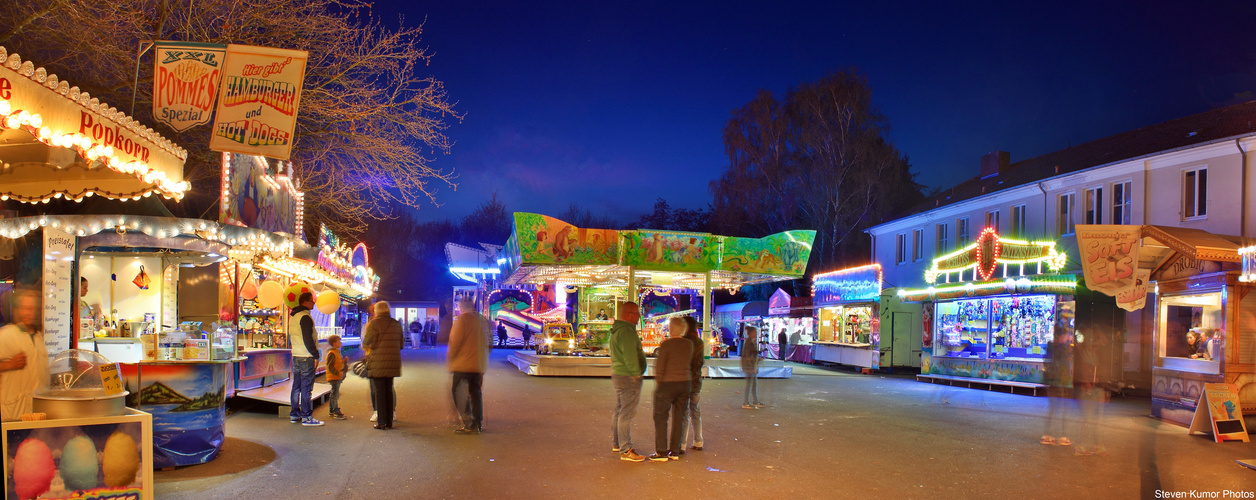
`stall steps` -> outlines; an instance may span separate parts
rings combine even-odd
[[[940,383],[944,381],[949,385],[954,385],[958,383],[966,384],[971,389],[975,384],[979,386],[984,385],[987,389],[992,390],[997,386],[1007,387],[1010,393],[1014,394],[1016,389],[1025,389],[1031,391],[1033,396],[1038,396],[1038,391],[1047,389],[1048,385],[1036,383],[1011,381],[967,377],[927,374],[917,374],[917,380],[934,383]]]

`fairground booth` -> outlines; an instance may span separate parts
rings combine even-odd
[[[880,369],[882,353],[880,345],[880,304],[882,277],[880,264],[873,264],[814,275],[812,285],[813,303],[817,325],[817,338],[813,343],[813,359],[817,361],[873,369]]]
[[[1256,294],[1252,294],[1256,277],[1256,246],[1241,247],[1239,237],[1219,235],[1196,229],[1148,225],[1138,226],[1078,225],[1077,232],[1087,286],[1114,299],[1121,308],[1132,312],[1152,335],[1152,416],[1189,426],[1203,396],[1205,383],[1232,384],[1236,389],[1248,429],[1253,429],[1256,401]]]
[[[531,213],[515,213],[513,233],[501,252],[499,288],[536,290],[551,290],[556,310],[572,303],[577,311],[550,313],[543,322],[546,333],[535,341],[554,341],[556,354],[513,353],[509,359],[524,372],[534,375],[585,376],[610,376],[610,361],[605,351],[605,330],[615,316],[619,304],[633,300],[642,304],[643,320],[639,328],[645,345],[657,345],[666,335],[666,318],[676,315],[696,315],[703,324],[703,337],[708,343],[707,356],[721,347],[710,323],[702,320],[712,317],[711,290],[719,289],[735,290],[746,285],[803,277],[815,232],[811,231],[789,231],[757,239],[690,233],[647,230],[616,230],[579,228],[558,219]],[[710,376],[741,376],[737,359],[711,359],[707,365]],[[765,363],[760,372],[761,377],[788,376],[792,370],[777,363]]]
[[[923,302],[925,320],[924,347],[926,351],[921,363],[920,380],[942,383],[1027,390],[1035,394],[1052,383],[1071,388],[1072,352],[1057,353],[1067,358],[1052,360],[1049,355],[1050,344],[1059,336],[1067,343],[1074,332],[1077,307],[1078,279],[1077,275],[1061,273],[1067,263],[1066,254],[1057,251],[1055,242],[1034,242],[1002,238],[992,229],[986,228],[975,242],[955,252],[935,259],[924,280],[934,285],[924,289],[898,291],[903,302]],[[1061,373],[1047,373],[1055,365]]]

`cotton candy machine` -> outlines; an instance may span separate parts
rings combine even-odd
[[[101,371],[102,366],[117,366],[103,356],[93,351],[72,349],[57,354],[50,365],[49,370],[51,379],[48,388],[35,392],[33,399],[33,410],[38,413],[45,413],[49,419],[73,418],[124,415],[126,411],[125,400],[129,393],[125,390],[109,396],[105,388]]]

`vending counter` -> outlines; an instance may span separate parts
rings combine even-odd
[[[121,373],[125,387],[130,393],[127,397],[127,406],[149,413],[152,419],[152,464],[156,469],[205,463],[215,458],[220,450],[225,436],[225,402],[236,359],[226,360],[143,361],[136,363],[120,363]]]

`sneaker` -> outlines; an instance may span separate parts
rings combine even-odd
[[[309,417],[302,420],[301,423],[304,426],[323,426],[324,422],[318,420],[311,417]]]
[[[672,452],[668,452],[668,458],[673,461],[677,461],[681,458],[680,457],[679,455],[683,455],[685,453],[682,451],[678,453]]]
[[[612,451],[617,453],[621,451],[619,447],[618,446],[614,446],[616,447],[613,447]]]
[[[665,462],[669,460],[669,453],[662,453],[656,452],[648,457],[650,461],[661,462]]]
[[[749,404],[743,404],[742,408],[745,409],[755,409],[757,408],[753,405]]]
[[[378,412],[373,412],[373,413],[369,420],[371,422],[377,422],[378,418]]]
[[[341,420],[345,420],[347,417],[342,413],[337,412],[339,413],[336,413],[330,414],[330,417],[334,419]]]
[[[303,419],[300,417],[290,417],[290,423],[294,424],[301,423]]]
[[[1072,442],[1066,437],[1061,437],[1057,442],[1058,445],[1063,446],[1068,446],[1072,445]]]
[[[703,446],[702,445],[698,445],[694,444],[690,449],[696,451],[701,451],[703,450]]]
[[[622,452],[620,456],[620,460],[624,461],[637,462],[642,462],[647,458],[643,456],[636,453],[632,448],[628,448],[626,451]]]
[[[1056,441],[1052,436],[1043,435],[1040,440],[1040,443],[1044,445],[1055,445]]]
[[[754,405],[757,408],[764,408],[767,406],[764,404],[756,402]]]

